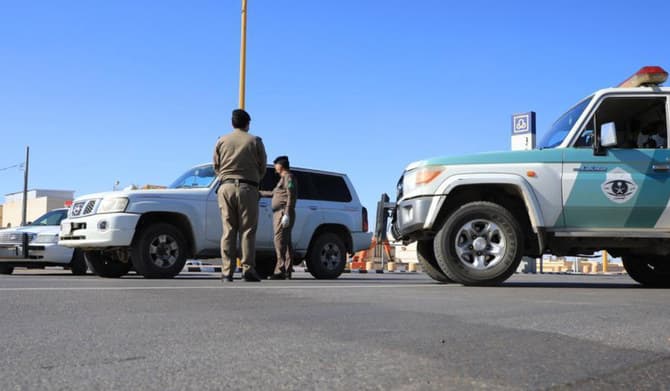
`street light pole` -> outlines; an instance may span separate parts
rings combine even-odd
[[[27,197],[28,189],[29,167],[29,156],[30,152],[28,145],[26,148],[26,158],[24,168],[24,179],[23,196],[22,215],[21,226],[25,226],[27,222]]]
[[[239,102],[239,106],[240,110],[245,108],[245,91],[246,87],[245,83],[246,75],[246,36],[247,14],[247,0],[242,0],[241,21],[241,36],[240,55],[240,59]]]

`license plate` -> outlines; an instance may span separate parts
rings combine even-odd
[[[69,235],[71,232],[71,224],[69,223],[62,223],[61,226],[61,235]]]

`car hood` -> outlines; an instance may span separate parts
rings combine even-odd
[[[406,170],[427,166],[460,165],[489,164],[539,163],[561,163],[563,158],[563,149],[545,149],[543,150],[513,151],[493,152],[459,156],[450,156],[430,158],[425,160],[414,162],[407,166]]]
[[[193,189],[162,189],[140,190],[129,190],[117,191],[94,193],[81,196],[74,200],[75,203],[84,200],[121,197],[127,197],[131,201],[138,199],[166,198],[181,199],[194,197],[200,194],[209,192],[211,188],[197,188]]]

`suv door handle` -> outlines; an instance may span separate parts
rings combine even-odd
[[[654,164],[653,166],[652,164],[652,169],[656,171],[670,171],[670,165],[668,164]]]
[[[315,206],[313,205],[308,207],[310,208],[308,209],[313,210],[317,210],[318,208],[318,206]]]

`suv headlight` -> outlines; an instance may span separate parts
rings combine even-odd
[[[425,166],[427,167],[422,167],[411,170],[405,173],[402,186],[404,195],[410,193],[419,187],[430,183],[442,174],[447,169],[442,166]]]
[[[124,197],[116,197],[114,198],[106,198],[102,200],[98,208],[97,213],[101,214],[104,213],[117,213],[124,212],[127,207],[129,202],[128,198]]]

